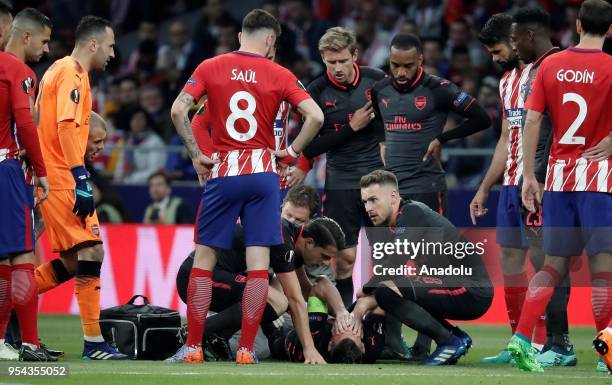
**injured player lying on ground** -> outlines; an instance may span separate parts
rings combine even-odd
[[[283,219],[283,239],[285,243],[271,248],[271,267],[279,283],[278,287],[271,286],[268,292],[268,300],[263,312],[262,323],[274,321],[289,308],[300,339],[304,346],[305,360],[306,364],[320,355],[315,348],[308,325],[308,316],[304,296],[309,294],[312,286],[304,271],[304,265],[319,265],[329,260],[344,244],[344,235],[336,222],[328,218],[316,218],[302,226],[296,226]],[[242,309],[241,302],[246,280],[244,274],[246,269],[244,251],[244,239],[242,226],[237,225],[232,250],[220,250],[218,263],[214,271],[212,288],[213,292],[211,310],[218,312],[217,318],[209,317],[206,321],[204,340],[217,337],[228,338],[241,328]],[[187,284],[193,263],[193,257],[188,257],[182,265],[177,277],[177,287],[182,299],[186,298]],[[184,347],[170,361],[181,362]],[[346,310],[340,317],[348,317]]]

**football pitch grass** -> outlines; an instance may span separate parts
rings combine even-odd
[[[376,384],[383,385],[432,384],[455,385],[490,384],[537,385],[556,384],[612,384],[612,376],[595,372],[596,356],[591,346],[594,332],[593,328],[573,328],[570,333],[578,359],[577,367],[547,369],[544,373],[524,373],[508,365],[490,365],[478,363],[480,358],[496,354],[507,342],[509,335],[507,327],[497,326],[466,325],[462,326],[474,339],[474,345],[469,354],[461,359],[458,365],[442,367],[425,367],[413,364],[386,362],[369,365],[335,365],[310,366],[294,363],[267,361],[251,366],[238,366],[230,362],[211,362],[200,365],[166,364],[158,361],[126,361],[118,362],[106,361],[88,362],[81,360],[82,345],[81,328],[78,317],[72,316],[42,315],[39,320],[41,338],[49,347],[65,350],[66,356],[57,363],[68,367],[68,375],[64,377],[17,377],[8,375],[8,366],[22,366],[26,363],[12,362],[0,362],[0,384],[56,384],[60,385],[84,384],[101,385],[110,384],[185,385],[189,384],[208,385],[227,384],[254,385],[285,384],[290,385],[313,384]],[[414,338],[414,334],[405,330],[404,334],[411,342]]]

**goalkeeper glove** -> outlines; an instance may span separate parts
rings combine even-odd
[[[83,218],[93,215],[95,209],[92,189],[90,183],[89,184],[90,175],[84,166],[78,166],[71,169],[71,171],[75,181],[75,203],[72,211],[78,216]]]

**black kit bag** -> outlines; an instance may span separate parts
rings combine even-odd
[[[104,339],[116,346],[119,351],[133,359],[152,360],[163,360],[173,355],[184,342],[180,333],[181,325],[180,314],[176,311],[162,307],[151,305],[147,297],[140,295],[135,295],[126,304],[102,310],[100,314],[100,325]],[[142,298],[143,304],[139,305],[134,303],[137,298]]]

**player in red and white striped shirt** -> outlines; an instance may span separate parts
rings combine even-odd
[[[34,273],[34,255],[33,250],[35,242],[33,214],[34,203],[32,169],[36,172],[38,186],[43,188],[40,201],[45,199],[49,191],[46,170],[41,151],[37,130],[33,119],[32,108],[36,85],[36,75],[24,62],[37,62],[48,50],[52,25],[48,17],[33,8],[26,8],[15,16],[5,52],[0,52],[0,272],[0,359],[18,359],[22,361],[57,361],[39,346],[37,318],[38,306],[38,290]],[[21,329],[22,346],[18,355],[4,344],[4,336],[11,309],[15,310]],[[19,163],[22,150],[27,151],[32,167]],[[24,171],[29,172],[26,184]]]
[[[549,110],[553,126],[553,138],[544,195],[544,250],[546,254],[544,267],[532,278],[517,330],[507,347],[520,369],[532,371],[543,371],[528,343],[535,322],[548,303],[555,287],[568,270],[569,257],[581,254],[584,247],[590,260],[592,287],[592,305],[597,331],[605,328],[612,317],[612,239],[610,230],[612,226],[612,187],[609,166],[611,159],[609,153],[594,157],[584,153],[589,149],[611,139],[612,123],[606,113],[612,109],[612,57],[601,51],[606,35],[612,26],[612,5],[603,0],[586,0],[581,6],[577,23],[580,42],[577,46],[548,57],[541,64],[526,104],[527,112],[524,142],[524,178],[522,195],[523,203],[533,212],[542,200],[534,171],[534,157],[543,111]]]
[[[473,224],[476,225],[476,219],[487,214],[486,202],[491,189],[503,176],[503,186],[500,192],[497,211],[497,234],[496,239],[501,249],[500,257],[504,281],[504,296],[511,329],[513,333],[518,321],[528,282],[527,275],[523,272],[528,243],[522,231],[523,224],[520,207],[520,196],[517,185],[518,180],[522,172],[522,141],[524,94],[524,90],[530,78],[531,64],[524,64],[510,46],[510,32],[512,17],[506,14],[496,14],[491,17],[480,32],[479,39],[492,56],[493,60],[506,71],[499,82],[500,99],[502,104],[502,129],[490,167],[470,205],[470,211]],[[481,363],[509,363],[511,358],[505,350],[494,356],[482,358]]]
[[[323,119],[321,110],[292,73],[267,58],[273,50],[281,28],[278,21],[266,11],[255,9],[245,16],[239,38],[240,50],[206,60],[198,66],[173,104],[171,112],[173,121],[186,146],[200,180],[210,173],[201,201],[196,224],[196,252],[188,289],[187,310],[189,333],[185,348],[184,363],[203,363],[201,342],[204,331],[204,321],[210,307],[212,291],[212,272],[217,260],[215,248],[231,249],[235,223],[239,217],[244,228],[246,251],[247,281],[243,297],[242,335],[236,359],[238,364],[252,364],[257,362],[253,349],[253,343],[266,304],[268,285],[269,247],[281,243],[279,200],[279,180],[276,171],[276,156],[297,158],[302,150],[319,131]],[[283,100],[295,106],[305,119],[305,127],[286,150],[276,152],[273,123]],[[213,151],[212,158],[202,154],[194,138],[187,112],[206,94]],[[319,355],[308,360],[314,363],[323,361]],[[207,130],[200,130],[205,138],[208,134]]]
[[[212,157],[214,152],[212,141],[210,138],[209,115],[207,111],[207,102],[205,101],[192,119],[192,126],[194,137],[202,153],[208,157]],[[287,147],[288,120],[291,109],[291,105],[286,102],[282,102],[279,109],[273,126],[275,142],[274,150],[279,151],[285,150]],[[278,168],[280,178],[281,202],[286,194],[286,190],[290,189],[287,176],[283,169]],[[211,175],[207,175],[207,179]]]
[[[479,37],[496,62],[507,70],[500,82],[500,97],[503,109],[502,132],[490,168],[470,206],[472,218],[475,225],[476,218],[486,214],[486,199],[491,188],[503,175],[503,183],[498,200],[496,237],[501,249],[502,270],[504,277],[504,295],[511,328],[514,333],[519,320],[529,281],[524,267],[528,248],[533,266],[541,266],[544,258],[540,245],[541,237],[527,235],[526,227],[541,226],[541,221],[534,222],[531,214],[526,216],[521,206],[519,183],[522,173],[522,137],[525,114],[524,103],[538,68],[543,59],[560,49],[553,47],[545,32],[532,40],[522,36],[516,43],[521,46],[520,52],[514,52],[510,45],[510,27],[513,21],[510,15],[498,14],[491,17],[483,28]],[[549,317],[539,317],[534,336],[533,345],[544,352],[543,346],[548,347],[540,358],[555,365],[558,360],[548,359],[558,351],[567,352],[568,359],[562,360],[563,364],[569,364],[575,356],[569,344],[567,334],[567,311],[565,305],[568,294],[564,287],[554,292],[559,305],[548,308]],[[539,29],[546,30],[549,25],[549,16],[541,9],[523,8],[517,14],[516,24],[526,25],[535,30]],[[545,173],[546,143],[550,132],[548,128],[540,138],[539,152],[538,181],[544,183]],[[508,363],[512,359],[506,350],[495,356],[483,358],[482,363]],[[553,348],[555,352],[547,352]]]
[[[207,101],[205,100],[200,108],[192,119],[192,125],[194,136],[199,147],[203,154],[208,157],[213,157],[214,150],[210,133],[210,114],[207,110]],[[279,151],[286,150],[288,143],[288,125],[291,108],[291,104],[282,100],[273,125],[274,142],[275,140],[274,150]],[[284,197],[289,187],[288,179],[284,168],[278,168],[280,178],[281,202]],[[272,49],[274,50],[268,55],[268,59],[274,61],[276,54],[276,49]],[[207,178],[212,177],[209,172]]]
[[[508,140],[507,141],[507,158],[503,178],[503,186],[517,186],[523,169],[522,158],[523,154],[522,147],[522,135],[524,112],[525,94],[523,91],[528,85],[533,64],[529,63],[520,65],[505,73],[500,82],[499,87],[503,116],[507,125]]]

